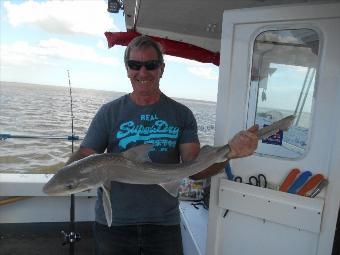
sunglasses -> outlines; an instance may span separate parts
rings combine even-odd
[[[143,62],[134,60],[128,60],[127,63],[127,65],[130,69],[135,70],[137,71],[141,69],[142,65],[143,66],[148,70],[153,70],[158,69],[161,65],[162,63],[158,60],[151,60]]]

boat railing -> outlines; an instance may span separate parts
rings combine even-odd
[[[81,140],[84,138],[75,135],[63,136],[53,136],[35,135],[14,135],[5,133],[1,133],[3,134],[0,134],[0,140],[6,140],[10,138],[23,139],[53,139],[62,140],[67,139],[65,140],[74,141]]]

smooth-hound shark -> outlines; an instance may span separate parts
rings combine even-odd
[[[67,165],[59,170],[43,187],[43,192],[52,195],[68,195],[99,187],[103,187],[103,204],[108,227],[112,222],[112,213],[110,197],[110,193],[111,181],[134,184],[158,184],[173,196],[178,196],[178,181],[186,177],[191,176],[204,170],[213,164],[223,162],[228,160],[227,154],[231,151],[229,145],[211,147],[207,145],[202,147],[199,154],[193,161],[175,164],[162,164],[150,162],[148,154],[152,147],[151,143],[137,146],[118,154],[105,153],[92,155]],[[287,130],[294,120],[295,116],[291,115],[263,128],[258,131],[258,140],[263,139],[275,133],[279,130]]]

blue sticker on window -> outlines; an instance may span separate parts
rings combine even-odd
[[[282,145],[283,136],[283,132],[284,131],[280,130],[278,132],[272,135],[265,139],[262,139],[262,143],[277,145]],[[269,125],[264,124],[264,127]]]

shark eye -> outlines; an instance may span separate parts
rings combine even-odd
[[[64,186],[66,187],[66,188],[70,190],[74,189],[77,185],[77,182],[76,181],[72,181]]]

